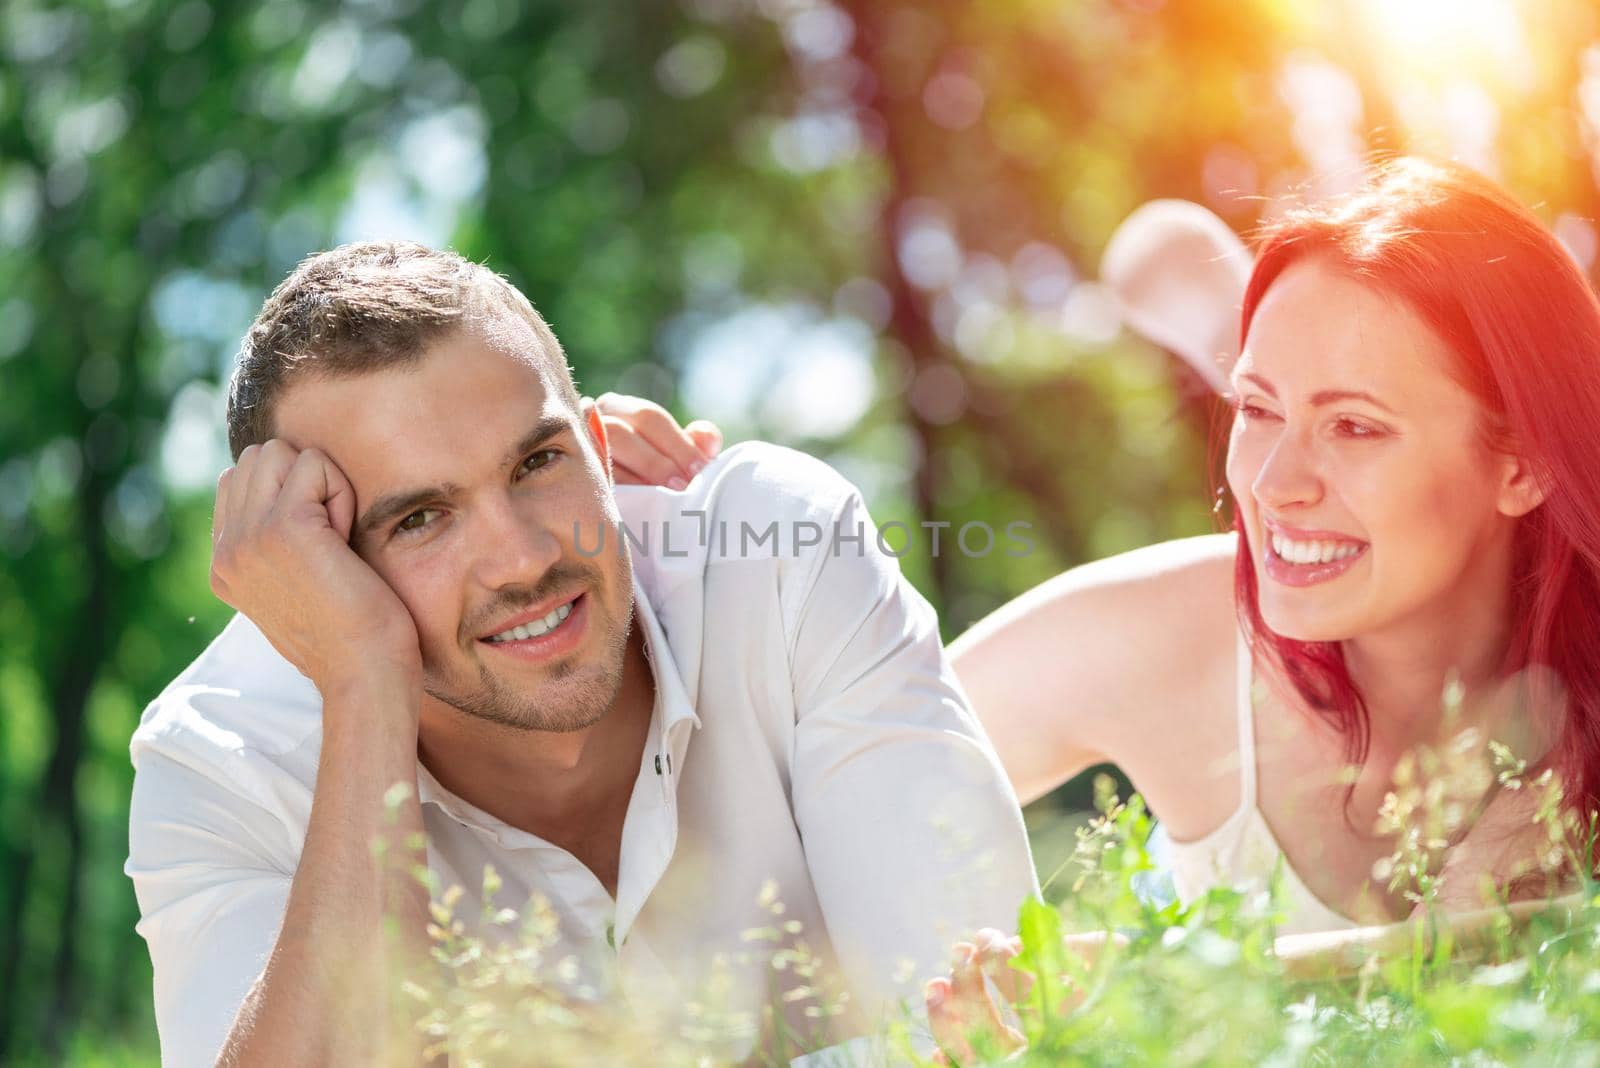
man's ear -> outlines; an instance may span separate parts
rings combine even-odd
[[[1503,454],[1501,458],[1502,481],[1498,504],[1499,511],[1503,514],[1515,518],[1523,516],[1537,508],[1546,498],[1549,488],[1549,479],[1541,475],[1527,458],[1513,454]]]
[[[608,437],[600,412],[592,399],[583,396],[580,400],[580,415],[593,445],[606,473],[608,483],[615,485]]]

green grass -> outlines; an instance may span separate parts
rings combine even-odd
[[[1553,909],[1520,922],[1497,918],[1476,941],[1418,940],[1424,951],[1373,955],[1338,979],[1292,980],[1275,950],[1276,888],[1254,896],[1222,887],[1189,904],[1155,902],[1134,892],[1135,876],[1156,869],[1147,849],[1152,821],[1137,795],[1121,803],[1106,778],[1099,789],[1099,815],[1065,817],[1060,827],[1030,827],[1058,858],[1071,834],[1071,859],[1045,887],[1050,901],[1030,900],[1018,916],[1024,951],[1013,964],[1034,977],[1033,988],[1016,1012],[1028,1046],[1007,1063],[1063,1065],[1600,1065],[1600,888],[1586,878],[1577,905]],[[521,1064],[516,1051],[541,1048],[546,1063],[714,1064],[730,1036],[753,1033],[758,1024],[716,1015],[717,993],[708,991],[695,1027],[666,1038],[641,1035],[629,1013],[597,1025],[593,1014],[571,1012],[538,976],[539,945],[492,950],[462,928],[448,895],[435,916],[436,960],[444,966],[445,986],[413,993],[425,1000],[429,1037],[462,1064]],[[1425,835],[1400,835],[1393,870],[1426,873],[1429,848],[1437,861],[1440,841]],[[1117,934],[1091,961],[1065,947],[1064,935],[1088,930]],[[496,921],[547,939],[554,933],[547,921],[506,911]],[[909,1052],[916,1027],[907,1021],[889,1031],[890,1045]],[[781,907],[775,907],[773,932],[753,932],[752,949],[778,944]],[[978,1035],[974,1062],[1001,1061],[1007,1054]],[[1426,907],[1437,883],[1424,874],[1416,899]],[[778,953],[773,967],[804,966],[795,956]],[[1451,803],[1448,794],[1424,791],[1435,807]],[[1412,812],[1421,826],[1433,817],[1419,808]],[[827,1001],[818,993],[818,1016],[827,1016]]]
[[[1271,1065],[1426,1064],[1600,1065],[1600,887],[1585,879],[1579,908],[1551,910],[1519,928],[1507,922],[1490,937],[1487,955],[1466,961],[1443,940],[1429,952],[1375,956],[1348,978],[1317,982],[1291,981],[1272,951],[1274,908],[1271,892],[1254,898],[1220,888],[1188,906],[1149,904],[1131,892],[1131,875],[1153,867],[1145,847],[1152,824],[1137,796],[1124,805],[1107,798],[1104,816],[1082,832],[1074,892],[1063,906],[1029,903],[1019,923],[1025,949],[1016,964],[1036,978],[1032,993],[1019,1010],[1028,1048],[1014,1064]],[[1063,931],[1099,929],[1119,932],[1127,941],[1107,947],[1092,966],[1062,947]]]
[[[1574,905],[1549,910],[1523,922],[1499,921],[1471,945],[1446,939],[1369,958],[1337,979],[1292,979],[1275,949],[1276,887],[1255,896],[1221,887],[1188,904],[1154,901],[1135,892],[1136,876],[1156,869],[1147,847],[1153,823],[1137,795],[1120,802],[1106,778],[1097,789],[1097,813],[1029,813],[1029,830],[1045,883],[1045,899],[1025,903],[1017,921],[1024,949],[1013,965],[1033,976],[1033,989],[1015,1010],[1028,1046],[1006,1062],[1025,1065],[1345,1065],[1350,1064],[1600,1066],[1600,886],[1586,874]],[[729,990],[707,990],[694,1011],[694,1023],[675,1034],[646,1033],[637,1005],[613,1012],[573,1003],[552,978],[555,917],[544,909],[486,911],[476,925],[455,914],[460,891],[440,895],[432,929],[436,973],[397,992],[414,1010],[430,1044],[451,1051],[453,1065],[598,1063],[711,1064],[761,1024],[723,1009]],[[62,1062],[23,1056],[17,1064],[129,1068],[157,1063],[152,1035],[123,1037],[75,1036]],[[1401,835],[1392,866],[1426,910],[1437,883],[1427,873],[1439,855],[1436,828],[1422,835]],[[780,903],[772,900],[772,928],[748,933],[752,954],[810,978],[815,963],[797,951]],[[1429,792],[1420,773],[1414,788],[1433,801],[1411,807],[1401,789],[1392,808],[1424,828],[1451,805],[1449,793]],[[1095,931],[1116,934],[1091,961],[1065,947],[1065,934]],[[974,1062],[998,1062],[1009,1055],[977,1035]],[[814,980],[816,1020],[830,1015],[827,977]],[[915,1027],[907,1022],[890,1030],[890,1045],[908,1049]],[[484,924],[516,932],[512,941],[479,939]],[[499,883],[487,872],[483,900],[492,900]],[[1502,785],[1519,782],[1519,766],[1500,774]],[[1539,817],[1555,828],[1558,814],[1546,804]]]
[[[147,1034],[132,1036],[104,1036],[82,1031],[76,1033],[67,1040],[64,1052],[56,1058],[40,1053],[23,1053],[8,1062],[18,1068],[59,1068],[64,1065],[73,1068],[156,1068],[160,1063],[153,1020]]]

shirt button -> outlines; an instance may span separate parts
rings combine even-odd
[[[606,928],[606,940],[609,948],[616,949],[615,932],[615,928],[614,924],[608,924]]]

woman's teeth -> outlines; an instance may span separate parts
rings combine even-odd
[[[1271,534],[1271,545],[1274,553],[1287,562],[1304,565],[1331,562],[1353,556],[1362,551],[1363,545],[1346,542],[1322,541],[1296,542],[1277,534]]]
[[[491,636],[487,641],[494,643],[538,637],[548,633],[569,616],[573,606],[569,603],[559,607],[541,619],[515,627]]]

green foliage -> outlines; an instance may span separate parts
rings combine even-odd
[[[1137,794],[1120,801],[1108,775],[1096,781],[1098,814],[1078,832],[1071,896],[1059,906],[1030,898],[1018,912],[1021,950],[1009,965],[1033,980],[1015,1010],[1027,1047],[1014,1053],[982,1033],[970,1036],[979,1063],[1058,1065],[1339,1065],[1352,1063],[1594,1065],[1600,1053],[1600,886],[1586,879],[1573,904],[1514,920],[1508,912],[1472,948],[1446,937],[1406,939],[1369,953],[1362,963],[1308,978],[1285,963],[1275,938],[1282,913],[1276,884],[1259,894],[1218,887],[1187,904],[1151,900],[1136,877],[1156,870],[1148,848],[1154,823]],[[458,915],[459,887],[436,897],[430,931],[435,970],[404,983],[403,993],[434,1050],[450,1052],[453,1064],[517,1065],[534,1042],[551,1063],[716,1064],[774,1025],[796,995],[774,995],[763,1020],[729,1008],[727,977],[715,978],[685,1006],[630,1005],[623,1011],[567,994],[560,978],[573,964],[554,958],[555,918],[537,899],[521,912],[493,904],[500,882],[486,871],[482,914],[473,923]],[[818,1020],[829,1014],[825,977],[791,939],[801,934],[769,891],[770,927],[747,932],[751,960],[777,975],[789,970],[806,978],[798,996],[816,1002]],[[884,1045],[916,1060],[923,1027],[908,1020],[888,1025]],[[807,1045],[802,1035],[756,1058],[755,1063],[782,1064]]]
[[[1120,802],[1102,778],[1099,817],[1081,833],[1074,896],[1060,908],[1029,900],[1019,914],[1022,951],[1011,964],[1035,979],[1031,994],[1019,1008],[1028,1050],[1008,1063],[1092,1065],[1133,1063],[1167,1065],[1238,1063],[1289,1065],[1484,1063],[1541,1065],[1597,1063],[1600,1051],[1600,886],[1585,880],[1577,907],[1552,909],[1517,928],[1507,921],[1484,957],[1454,951],[1446,938],[1432,951],[1376,954],[1346,978],[1294,980],[1273,951],[1276,918],[1272,890],[1254,896],[1219,887],[1187,905],[1155,906],[1138,893],[1132,876],[1153,867],[1147,846],[1153,823],[1137,796]],[[1089,966],[1070,948],[1066,930],[1106,933]]]

